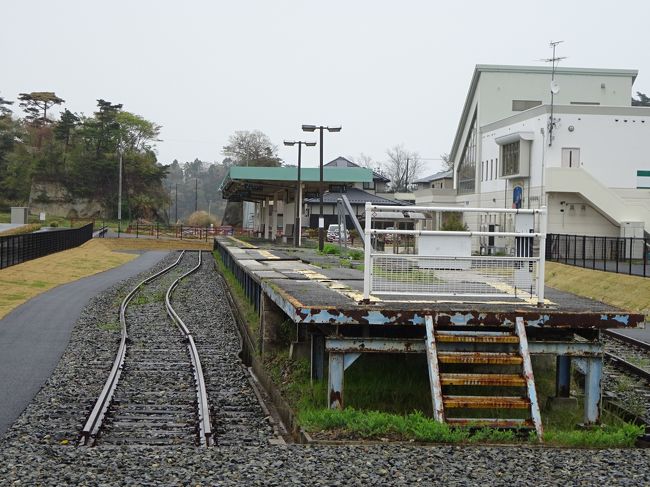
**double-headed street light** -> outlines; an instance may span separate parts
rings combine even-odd
[[[284,141],[284,146],[291,146],[298,145],[298,160],[297,183],[295,197],[295,218],[293,238],[295,247],[299,247],[301,242],[301,218],[302,202],[301,179],[301,151],[302,145],[310,147],[315,146],[317,142],[295,141]]]
[[[313,132],[319,129],[320,133],[320,161],[319,165],[320,169],[319,187],[320,199],[319,230],[319,250],[322,251],[324,247],[325,236],[323,206],[323,131],[326,130],[330,132],[340,132],[342,127],[334,127],[311,125],[302,125],[302,130],[306,132]]]

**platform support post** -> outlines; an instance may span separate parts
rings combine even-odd
[[[265,205],[263,213],[264,221],[264,239],[270,240],[271,219],[270,206],[270,201],[267,197],[265,200]]]
[[[325,337],[320,333],[311,333],[311,379],[319,381],[323,379],[324,375]]]
[[[263,356],[276,348],[278,339],[278,330],[281,324],[285,319],[281,309],[265,294],[262,294],[261,327],[261,333],[262,343],[261,352]]]
[[[558,355],[556,359],[556,397],[561,398],[568,398],[570,395],[570,382],[571,360],[570,356],[562,355]]]
[[[273,206],[272,219],[271,236],[271,240],[274,241],[277,239],[278,213],[278,209],[279,201],[277,192],[273,194]]]
[[[586,368],[585,385],[584,408],[584,424],[594,424],[600,422],[600,410],[601,386],[603,367],[602,357],[590,357],[585,358]]]
[[[329,359],[328,384],[328,405],[330,409],[343,409],[343,404],[344,371],[345,370],[344,361],[345,353],[333,352],[329,352]]]

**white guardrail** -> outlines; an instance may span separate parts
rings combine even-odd
[[[544,277],[547,219],[547,208],[529,209],[402,206],[382,206],[366,203],[365,214],[364,299],[374,295],[456,297],[519,298],[544,303]],[[454,220],[456,229],[447,231],[449,220]],[[468,230],[457,230],[459,224]],[[414,228],[398,230],[399,226]],[[394,219],[397,212],[402,218]],[[382,224],[386,228],[373,228]]]

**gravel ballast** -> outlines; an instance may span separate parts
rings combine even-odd
[[[206,261],[200,270],[177,288],[173,300],[175,308],[195,337],[201,354],[218,433],[223,435],[224,443],[210,449],[187,446],[156,447],[101,445],[95,448],[78,448],[74,446],[80,430],[102,387],[112,363],[119,339],[118,310],[121,299],[144,275],[138,276],[110,289],[91,300],[76,325],[70,343],[55,372],[24,413],[0,441],[0,485],[12,485],[388,485],[434,484],[451,485],[650,485],[650,450],[591,450],[524,447],[431,446],[377,445],[372,446],[274,445],[268,443],[272,430],[247,383],[245,372],[236,359],[238,344],[221,281],[211,265],[211,255],[204,253]],[[171,254],[145,275],[149,275],[175,261],[178,254]],[[219,408],[230,413],[219,415]]]

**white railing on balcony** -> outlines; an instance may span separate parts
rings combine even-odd
[[[546,208],[536,209],[515,209],[403,206],[378,206],[367,203],[365,210],[365,242],[373,245],[365,245],[364,278],[364,299],[372,295],[460,297],[517,298],[540,304],[544,302],[544,271],[547,218]],[[373,228],[373,223],[387,220],[381,216],[396,213],[404,215],[404,221],[409,221],[409,214],[429,215],[430,223],[421,219],[410,224],[416,228],[405,230]],[[420,228],[437,227],[442,220],[440,213],[453,213],[463,221],[478,229],[465,231],[425,230]]]

